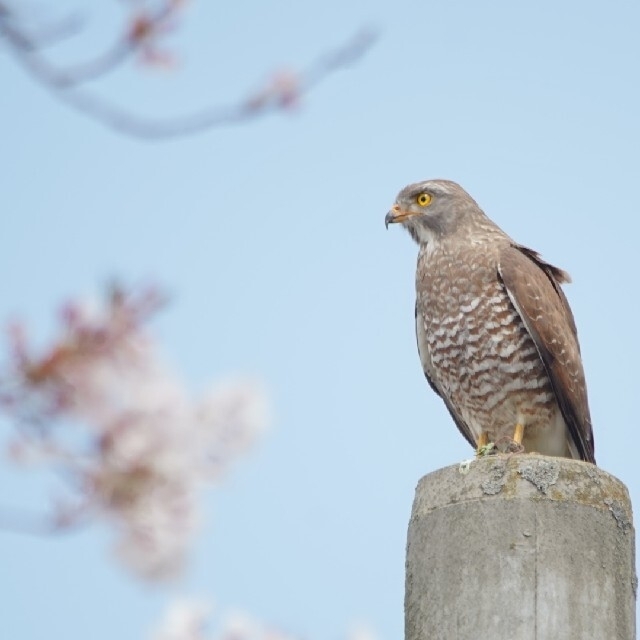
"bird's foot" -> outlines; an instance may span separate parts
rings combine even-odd
[[[491,442],[487,442],[483,444],[480,444],[477,449],[475,454],[477,458],[484,457],[490,455],[495,455],[498,451],[495,443]]]
[[[504,454],[518,454],[525,453],[525,449],[523,445],[512,438],[506,436],[496,441],[495,446],[496,450]]]

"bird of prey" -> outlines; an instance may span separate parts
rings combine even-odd
[[[517,450],[584,460],[595,463],[593,437],[585,380],[575,322],[560,284],[570,281],[568,273],[543,261],[538,253],[515,242],[485,215],[473,198],[454,181],[430,180],[410,185],[401,190],[385,219],[385,224],[401,223],[420,246],[417,263],[415,320],[418,349],[423,371],[431,387],[443,400],[462,435],[481,453],[489,443],[506,443]]]

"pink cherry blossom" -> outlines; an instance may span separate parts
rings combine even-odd
[[[197,491],[205,483],[219,481],[230,464],[252,444],[267,422],[266,401],[259,385],[248,381],[225,381],[195,399],[160,357],[156,345],[142,326],[161,305],[161,296],[151,290],[134,295],[115,289],[104,304],[70,304],[63,309],[60,335],[44,353],[34,356],[23,327],[16,325],[11,331],[11,361],[0,376],[0,405],[20,426],[9,448],[14,461],[51,464],[71,478],[75,508],[65,504],[65,523],[90,517],[110,522],[117,533],[115,551],[122,562],[137,575],[153,581],[174,577],[182,566],[198,525]]]
[[[213,619],[214,608],[204,600],[194,599],[180,599],[171,603],[166,612],[163,619],[152,635],[150,640],[300,640],[301,636],[295,635],[263,622],[246,612],[237,610],[219,614]],[[375,636],[367,626],[358,623],[346,636],[346,640],[376,640]]]

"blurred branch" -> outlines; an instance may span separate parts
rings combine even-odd
[[[375,36],[371,31],[361,31],[341,46],[322,55],[305,70],[278,72],[256,93],[236,103],[225,106],[210,106],[182,116],[163,118],[154,118],[133,113],[110,102],[81,86],[121,67],[123,63],[136,54],[143,54],[151,63],[166,62],[168,56],[157,47],[157,40],[163,35],[182,4],[181,0],[167,0],[155,11],[132,15],[125,33],[105,52],[81,64],[62,69],[50,63],[42,47],[69,33],[68,25],[55,25],[38,36],[30,33],[7,3],[0,1],[0,35],[24,70],[65,104],[123,134],[142,139],[163,139],[194,134],[211,128],[246,122],[274,111],[286,109],[298,103],[301,97],[334,72],[359,60],[373,43]]]
[[[155,12],[141,13],[132,16],[124,33],[105,51],[91,59],[64,69],[57,67],[50,63],[43,52],[43,48],[75,34],[80,27],[80,22],[77,18],[71,17],[36,33],[28,29],[5,2],[0,2],[0,34],[7,42],[10,50],[26,71],[41,83],[54,91],[64,91],[86,82],[97,79],[118,68],[130,57],[148,46],[164,32],[169,20],[173,18],[181,4],[178,0],[167,0]]]

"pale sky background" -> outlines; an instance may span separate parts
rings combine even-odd
[[[415,347],[413,316],[416,247],[400,227],[385,231],[383,218],[398,191],[409,182],[438,176],[459,181],[509,234],[571,273],[575,282],[566,289],[578,323],[590,395],[598,464],[628,484],[634,503],[640,503],[640,474],[637,455],[637,282],[640,121],[640,5],[636,2],[337,1],[243,0],[226,3],[193,2],[172,45],[182,58],[182,70],[170,74],[128,68],[96,86],[103,94],[144,113],[169,114],[244,97],[274,70],[286,65],[303,66],[365,25],[377,27],[381,37],[368,55],[353,67],[335,74],[305,98],[300,110],[164,143],[146,143],[124,137],[64,107],[16,67],[9,55],[1,55],[0,171],[4,208],[0,250],[0,320],[22,315],[40,340],[52,329],[55,309],[65,298],[95,294],[112,275],[133,282],[157,281],[174,297],[153,327],[166,355],[196,391],[227,374],[246,373],[262,378],[270,394],[275,420],[259,446],[238,465],[221,489],[206,495],[206,522],[184,580],[168,588],[153,588],[134,582],[109,556],[110,537],[99,527],[66,537],[41,539],[0,532],[0,613],[2,638],[144,639],[173,595],[212,597],[222,609],[236,607],[310,640],[340,640],[353,623],[364,621],[384,640],[402,637],[405,535],[415,486],[420,476],[473,454],[422,375]],[[0,469],[0,505],[45,505],[51,486],[31,473],[13,473]],[[60,53],[72,57],[110,40],[120,8],[105,1],[87,9],[88,31]],[[45,4],[81,8],[80,0]]]

